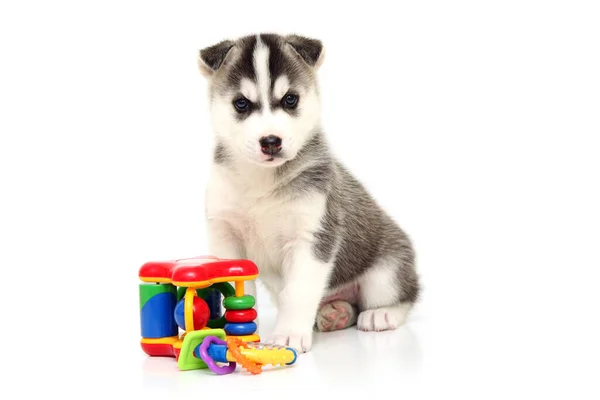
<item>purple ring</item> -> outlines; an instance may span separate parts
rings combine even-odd
[[[215,336],[208,336],[204,338],[199,350],[202,360],[206,363],[210,370],[219,375],[223,375],[231,373],[236,369],[236,363],[232,362],[222,367],[218,366],[214,361],[208,354],[207,350],[212,343],[217,344],[223,345],[227,345],[227,342],[224,341]]]

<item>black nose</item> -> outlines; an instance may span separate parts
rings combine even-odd
[[[265,137],[262,137],[259,141],[261,147],[261,151],[265,154],[269,155],[273,155],[281,151],[282,139],[274,135],[270,135]]]

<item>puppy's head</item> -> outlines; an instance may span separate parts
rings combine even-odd
[[[257,164],[267,167],[278,166],[295,157],[320,122],[320,108],[316,72],[322,63],[324,54],[322,43],[318,40],[294,35],[283,36],[272,34],[262,34],[254,36],[246,36],[233,41],[227,40],[200,50],[198,60],[201,73],[209,80],[210,111],[213,128],[219,143],[224,149]]]

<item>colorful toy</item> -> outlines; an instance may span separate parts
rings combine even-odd
[[[142,282],[139,287],[140,299],[141,346],[146,355],[172,357],[176,359],[181,370],[201,369],[208,368],[219,375],[233,372],[238,364],[253,374],[261,373],[263,365],[290,365],[296,362],[296,351],[286,347],[272,346],[261,343],[257,333],[255,302],[254,296],[244,294],[244,281],[257,279],[259,269],[250,260],[224,260],[209,256],[175,260],[146,262],[139,270],[139,277]],[[222,316],[221,303],[226,311]],[[216,363],[227,363],[223,367]],[[234,287],[228,282],[234,282]]]
[[[297,356],[296,351],[291,348],[252,342],[247,342],[235,337],[224,338],[226,332],[222,329],[208,330],[194,331],[187,335],[189,345],[185,347],[185,339],[179,359],[179,365],[181,369],[189,369],[208,368],[215,373],[221,375],[228,374],[234,371],[239,364],[252,374],[258,374],[262,372],[262,366],[267,365],[278,366],[291,365],[295,363]],[[216,363],[228,363],[222,367]]]

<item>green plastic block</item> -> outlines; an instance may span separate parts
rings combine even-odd
[[[204,330],[193,331],[186,334],[184,338],[178,360],[178,368],[183,371],[199,369],[207,369],[208,367],[205,362],[200,359],[195,357],[193,353],[195,348],[202,343],[205,337],[210,336],[215,336],[225,341],[226,335],[225,330],[219,329],[206,329]]]
[[[139,283],[139,294],[140,310],[142,309],[149,299],[158,294],[168,292],[175,294],[177,293],[177,289],[174,285],[170,284],[162,283]]]

